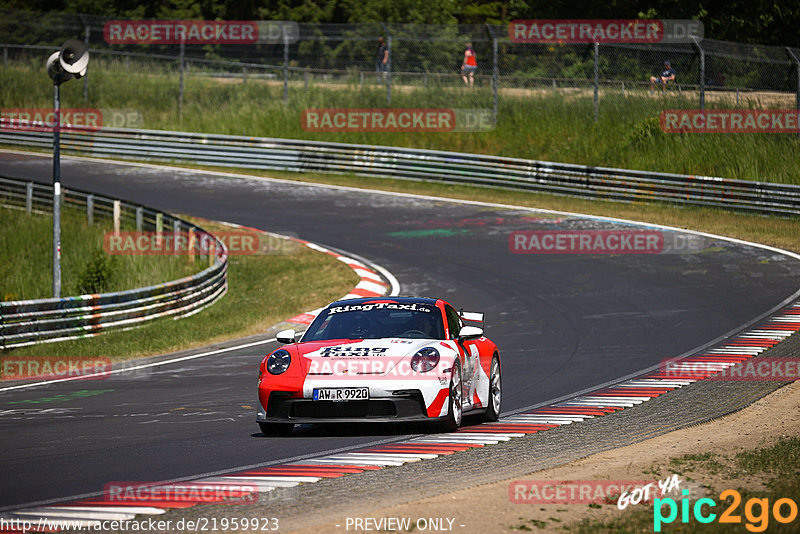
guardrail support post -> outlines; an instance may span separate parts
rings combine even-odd
[[[143,229],[143,207],[140,206],[136,208],[135,216],[136,218],[136,231],[140,233]]]
[[[594,117],[594,122],[598,122],[599,110],[599,43],[595,41],[594,46],[594,90],[593,95]]]
[[[3,52],[4,62],[4,66],[7,67],[8,65],[8,48],[6,47],[4,47]]]
[[[247,67],[243,67],[242,69],[243,75],[243,84],[246,84],[247,80],[247,76],[248,70],[247,72]]]
[[[32,214],[33,196],[33,189],[34,185],[33,182],[28,182],[26,185],[26,214]]]
[[[87,197],[86,202],[87,218],[87,222],[90,226],[94,224],[94,195],[90,193]]]
[[[699,89],[700,93],[699,98],[699,103],[701,111],[704,111],[705,103],[705,53],[698,39],[694,36],[692,36],[692,40],[698,52],[699,58]]]
[[[796,84],[796,108],[800,111],[800,59],[794,52],[790,47],[786,47],[785,49],[791,60],[795,63],[796,69],[796,77],[797,75]],[[797,136],[800,137],[800,130],[798,130]],[[737,101],[738,99],[738,89],[737,91]]]
[[[118,200],[113,200],[113,222],[114,234],[118,236],[120,232],[121,212],[121,202]]]

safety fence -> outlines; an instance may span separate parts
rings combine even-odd
[[[93,74],[105,69],[112,76],[123,76],[128,72],[166,72],[174,75],[178,110],[185,104],[184,85],[187,76],[218,77],[226,81],[254,79],[273,80],[283,84],[283,99],[288,100],[291,93],[307,90],[310,84],[376,85],[385,89],[387,106],[392,104],[392,91],[404,87],[424,90],[463,86],[461,67],[466,43],[471,43],[477,56],[476,86],[485,88],[475,105],[497,109],[499,99],[506,96],[535,95],[542,91],[593,96],[596,109],[601,98],[634,93],[646,94],[651,87],[650,77],[659,75],[668,60],[677,72],[673,88],[703,108],[707,100],[746,105],[793,107],[800,104],[800,50],[787,47],[751,45],[704,38],[670,43],[525,43],[510,39],[508,26],[488,25],[442,25],[374,23],[352,24],[297,24],[291,39],[245,44],[122,44],[109,42],[105,31],[108,18],[94,16],[0,10],[6,22],[0,22],[0,46],[4,64],[43,58],[69,37],[84,40],[93,58],[88,77],[84,78],[84,104],[88,104]],[[378,71],[378,39],[384,38],[389,61]]]
[[[167,240],[170,233],[174,234],[172,241],[176,243],[179,235],[189,233],[201,244],[200,250],[206,251],[208,267],[192,276],[143,288],[109,293],[81,295],[72,297],[0,302],[0,349],[93,336],[112,329],[130,328],[163,317],[183,317],[194,314],[223,296],[227,290],[228,253],[223,242],[201,228],[189,222],[143,206],[72,189],[62,189],[62,204],[85,209],[89,224],[100,218],[113,219],[115,230],[124,222],[140,231],[145,230],[164,234]],[[0,177],[0,205],[35,213],[51,213],[53,205],[53,186],[15,179]]]
[[[65,150],[75,154],[122,159],[200,164],[210,166],[302,172],[320,172],[486,186],[618,201],[662,202],[683,205],[710,206],[748,212],[790,216],[800,215],[800,186],[772,183],[600,167],[483,155],[418,149],[270,138],[259,138],[151,130],[103,129],[98,131],[61,133]],[[51,134],[31,131],[0,129],[0,144],[48,148],[52,145]]]

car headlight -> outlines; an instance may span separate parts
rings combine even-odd
[[[280,349],[272,353],[268,358],[266,364],[266,368],[269,373],[273,375],[279,375],[285,372],[288,368],[291,362],[291,357],[288,351]]]
[[[413,370],[417,372],[427,372],[433,369],[438,364],[440,357],[439,353],[434,347],[425,347],[416,352],[412,358],[410,364]]]

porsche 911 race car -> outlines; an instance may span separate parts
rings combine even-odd
[[[441,299],[407,297],[346,299],[334,302],[321,311],[298,341],[294,330],[281,331],[276,338],[285,345],[264,357],[259,367],[257,420],[263,433],[269,435],[287,435],[297,423],[320,423],[433,421],[447,431],[460,427],[463,414],[482,414],[485,420],[494,421],[499,417],[501,402],[501,370],[499,353],[495,344],[483,335],[483,314],[460,311]]]

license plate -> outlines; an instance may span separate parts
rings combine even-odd
[[[358,388],[317,388],[313,390],[313,401],[321,401],[325,400],[332,401],[369,400],[369,387],[362,387]]]

